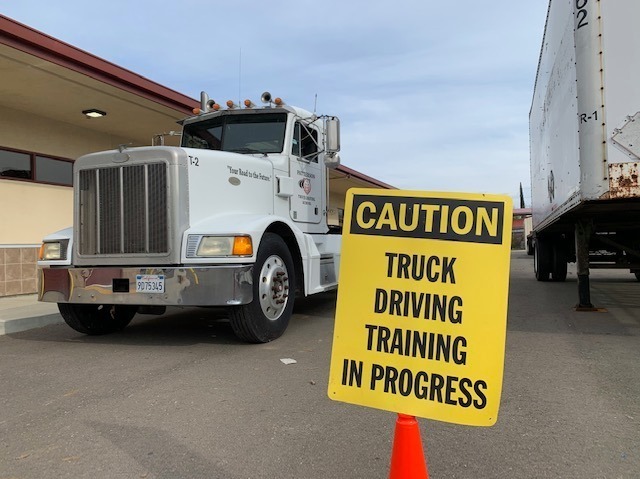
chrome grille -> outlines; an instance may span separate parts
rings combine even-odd
[[[164,163],[150,163],[83,170],[80,171],[79,209],[80,231],[79,251],[81,255],[106,255],[167,253],[169,248],[167,168]]]

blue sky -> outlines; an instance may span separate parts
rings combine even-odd
[[[112,0],[108,2],[25,0],[2,5],[2,14],[196,99],[202,89],[219,102],[248,98],[257,101],[265,89],[293,105],[312,110],[317,96],[317,113],[335,115],[341,119],[342,164],[403,189],[510,194],[517,201],[520,182],[530,207],[528,117],[548,0],[436,1],[432,0],[358,1],[325,0],[321,2],[278,0],[263,2],[252,0],[221,1],[185,0],[178,2]]]

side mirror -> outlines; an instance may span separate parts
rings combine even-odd
[[[333,169],[337,168],[340,164],[340,158],[338,154],[336,153],[327,153],[329,154],[325,154],[324,161],[326,167],[332,169]]]
[[[325,151],[330,156],[340,151],[340,120],[336,117],[330,117],[325,120],[325,126],[326,138]]]

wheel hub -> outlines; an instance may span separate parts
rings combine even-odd
[[[277,320],[285,309],[288,302],[289,292],[289,279],[287,270],[283,260],[278,255],[271,255],[263,264],[260,272],[259,281],[260,306],[265,316],[270,320]]]

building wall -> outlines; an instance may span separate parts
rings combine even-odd
[[[0,247],[13,246],[39,245],[45,235],[72,225],[72,211],[73,191],[71,187],[47,185],[18,181],[0,179],[0,205],[8,205],[0,209],[0,240]]]
[[[10,109],[0,106],[0,146],[30,151],[73,159],[90,152],[116,148],[119,144],[132,143],[134,139],[105,134],[79,127],[59,121],[52,117],[32,115],[18,110]],[[100,119],[86,119],[87,122],[100,121]],[[146,139],[146,144],[151,140]]]
[[[0,297],[32,293],[36,292],[36,270],[37,248],[27,247],[21,248],[0,248]]]
[[[345,200],[346,196],[344,194],[329,190],[328,208],[327,215],[327,221],[329,226],[342,226],[342,216],[344,212],[345,204]]]
[[[42,239],[45,235],[72,225],[72,213],[73,191],[71,187],[50,185],[9,179],[0,179],[0,296],[36,293],[36,266],[37,252]],[[114,148],[119,144],[132,142],[132,139],[102,134],[42,116],[36,116],[0,106],[0,147],[10,148],[73,159],[90,152]]]

